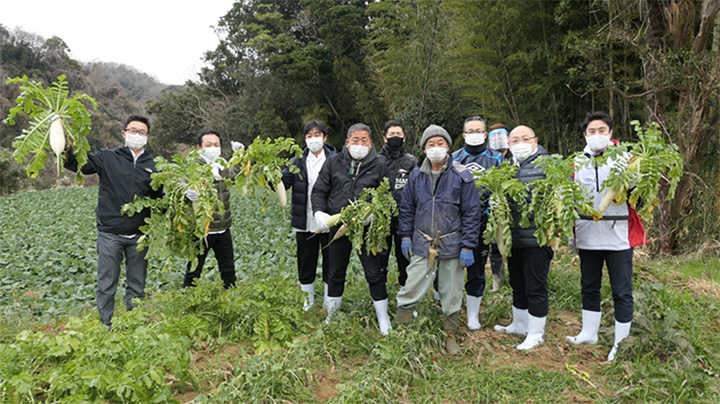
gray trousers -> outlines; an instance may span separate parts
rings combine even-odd
[[[405,309],[414,309],[423,299],[427,291],[432,285],[435,278],[435,269],[437,270],[438,288],[443,314],[449,316],[460,311],[463,297],[463,284],[465,277],[465,270],[460,266],[458,258],[435,258],[436,267],[429,273],[428,268],[428,259],[417,255],[412,255],[407,270],[408,277],[406,283],[399,291],[397,295],[397,305]]]
[[[138,305],[132,302],[133,298],[143,299],[145,295],[144,291],[147,273],[146,248],[142,251],[137,250],[138,235],[132,238],[127,238],[112,233],[98,232],[97,245],[98,260],[97,275],[98,280],[97,297],[97,306],[101,322],[106,325],[110,326],[112,317],[114,312],[115,298],[123,257],[126,263],[126,273],[127,283],[125,295],[125,303],[128,311]]]

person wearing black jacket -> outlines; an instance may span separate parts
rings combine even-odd
[[[137,306],[131,299],[143,299],[147,271],[146,250],[138,251],[137,246],[140,235],[140,228],[150,213],[146,209],[132,216],[126,216],[119,213],[124,204],[132,202],[135,197],[149,197],[158,198],[162,196],[162,190],[154,190],[150,187],[151,175],[157,171],[151,154],[143,149],[149,136],[150,124],[146,116],[132,115],[127,119],[122,134],[125,140],[125,145],[112,150],[105,149],[89,154],[87,163],[79,168],[73,153],[66,153],[67,159],[64,167],[75,172],[79,169],[85,174],[99,174],[98,203],[96,209],[98,268],[97,306],[101,322],[110,327],[114,310],[115,296],[123,259],[125,259],[127,283],[125,298],[126,309],[130,310]]]
[[[385,143],[379,154],[385,157],[388,168],[391,193],[399,208],[401,202],[403,190],[413,169],[419,165],[416,157],[406,152],[404,145],[406,138],[403,124],[393,119],[385,123],[383,139]],[[391,233],[387,238],[388,249],[381,252],[381,264],[383,271],[387,273],[390,251],[394,241],[395,249],[395,254],[398,270],[398,282],[401,287],[405,285],[407,278],[407,268],[409,261],[402,253],[401,248],[402,238],[397,234],[398,228],[398,216],[393,216],[390,227]]]
[[[345,145],[340,153],[330,156],[322,167],[312,192],[311,198],[316,224],[320,230],[329,231],[327,220],[330,215],[340,213],[343,208],[358,198],[364,189],[377,187],[389,175],[385,159],[376,152],[371,139],[371,130],[366,124],[356,123],[349,128]],[[326,323],[330,322],[332,316],[339,309],[342,299],[347,269],[353,245],[347,236],[343,236],[328,245],[329,267],[328,298],[327,304],[328,312]],[[386,287],[386,277],[380,265],[380,256],[369,253],[364,247],[359,255],[374,304],[381,334],[386,335],[391,327],[388,315],[388,297]],[[329,236],[333,236],[338,228],[333,228]]]
[[[323,307],[327,306],[327,287],[329,275],[329,261],[327,249],[323,248],[328,242],[328,232],[316,233],[317,228],[314,218],[310,196],[320,171],[329,156],[335,153],[336,149],[327,143],[327,127],[323,122],[312,120],[305,124],[304,129],[306,146],[301,157],[295,157],[291,163],[300,170],[293,174],[287,166],[282,172],[282,180],[286,189],[292,188],[291,203],[291,224],[296,236],[296,248],[298,276],[302,291],[307,294],[303,306],[304,311],[310,310],[314,305],[314,283],[316,276],[317,262],[320,252],[322,256],[322,279],[325,285]]]
[[[513,291],[512,322],[507,326],[495,325],[495,330],[526,336],[525,340],[517,346],[517,350],[529,350],[543,342],[544,329],[548,312],[548,300],[547,279],[553,254],[552,247],[539,245],[535,236],[536,228],[531,214],[529,227],[520,227],[516,201],[511,200],[510,204],[515,222],[512,229],[512,248],[508,258],[508,268],[510,283]],[[514,162],[518,167],[516,178],[525,185],[535,180],[545,178],[545,173],[536,163],[536,158],[549,155],[539,143],[532,128],[520,125],[511,131],[509,137],[509,143]],[[533,189],[533,185],[526,185],[528,202]]]

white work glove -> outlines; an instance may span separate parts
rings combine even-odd
[[[372,212],[365,220],[363,224],[364,226],[368,226],[371,223],[373,216]]]
[[[575,254],[579,255],[579,252],[576,245],[576,241],[575,238],[570,238],[568,241],[568,245],[570,250],[574,252]]]
[[[199,194],[196,190],[192,189],[187,189],[185,193],[187,199],[194,202],[195,200],[196,202],[199,198]]]
[[[318,229],[323,232],[329,232],[330,228],[327,224],[327,220],[331,216],[326,213],[321,211],[317,211],[314,216]]]
[[[231,147],[234,153],[235,152],[238,150],[244,150],[245,146],[241,143],[236,141],[231,141]]]

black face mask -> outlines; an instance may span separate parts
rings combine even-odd
[[[387,143],[389,147],[396,148],[402,146],[404,143],[404,137],[395,136],[387,138]]]

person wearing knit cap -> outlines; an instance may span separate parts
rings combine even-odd
[[[489,147],[498,151],[502,154],[504,160],[508,160],[512,159],[512,154],[509,149],[508,138],[508,129],[503,123],[497,123],[490,126],[488,137]],[[491,243],[489,251],[489,258],[492,274],[492,281],[493,285],[490,291],[495,292],[499,291],[504,275],[504,259],[499,251],[496,243]]]
[[[459,314],[462,304],[464,268],[472,265],[474,260],[473,250],[478,242],[480,227],[480,203],[472,174],[464,165],[454,162],[448,152],[453,142],[446,130],[436,125],[430,125],[423,133],[420,144],[426,157],[421,165],[413,170],[403,191],[399,214],[399,226],[398,233],[402,238],[401,251],[410,261],[407,271],[408,279],[397,295],[397,310],[395,321],[399,324],[409,323],[412,319],[415,308],[423,299],[437,273],[440,301],[444,317],[443,328],[446,334],[446,352],[455,354],[461,350],[455,338],[459,323]]]
[[[404,126],[396,120],[390,120],[385,124],[383,139],[385,143],[379,154],[385,157],[388,168],[391,193],[399,207],[401,203],[402,192],[410,174],[419,162],[416,157],[408,153],[405,148],[406,139]],[[405,283],[407,278],[406,268],[409,262],[401,252],[401,237],[397,234],[398,224],[398,216],[391,218],[390,233],[386,240],[388,248],[380,253],[381,263],[384,272],[387,273],[390,251],[394,242],[398,274],[398,282],[402,287]]]
[[[469,330],[476,330],[482,328],[479,319],[479,311],[486,284],[485,271],[485,264],[487,260],[490,246],[484,243],[482,236],[487,224],[490,192],[481,187],[478,191],[481,202],[480,212],[481,222],[477,245],[473,251],[475,264],[467,266],[467,280],[465,284],[467,311],[467,325]],[[453,160],[467,167],[476,179],[487,169],[499,166],[503,159],[501,152],[486,146],[486,129],[484,117],[478,116],[471,116],[465,120],[463,129],[464,147],[456,151],[452,155]]]

